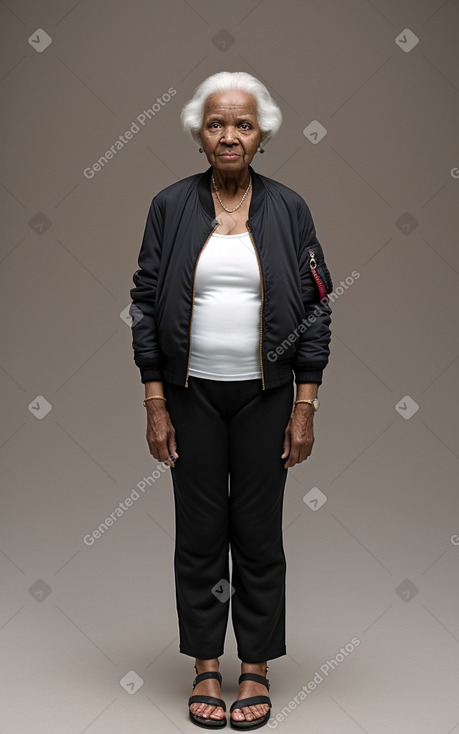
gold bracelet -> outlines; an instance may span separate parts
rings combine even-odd
[[[302,403],[306,403],[312,405],[314,404],[314,400],[312,399],[298,399],[300,400],[296,400],[294,404]]]
[[[146,408],[146,405],[147,401],[154,399],[161,399],[165,401],[166,401],[166,398],[160,395],[154,395],[149,397],[148,397],[143,400],[143,404]]]

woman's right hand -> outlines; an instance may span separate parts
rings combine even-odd
[[[175,430],[172,424],[169,413],[164,406],[163,401],[150,400],[147,404],[147,428],[146,437],[150,452],[156,459],[166,464],[171,468],[174,468],[175,464],[170,457],[175,459],[179,457],[176,449]]]

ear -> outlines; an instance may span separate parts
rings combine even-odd
[[[263,135],[263,139],[261,143],[261,146],[265,149],[267,145],[270,141],[271,140],[271,136],[268,134],[264,136]]]

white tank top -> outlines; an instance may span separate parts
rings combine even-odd
[[[261,378],[259,350],[260,326],[260,277],[257,259],[249,233],[227,235],[213,233],[200,255],[195,278],[195,294],[191,330],[191,351],[189,375],[208,379],[226,381],[256,379]]]

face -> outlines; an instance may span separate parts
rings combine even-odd
[[[250,94],[237,90],[228,90],[209,96],[205,105],[202,125],[200,130],[201,144],[209,162],[214,168],[227,172],[233,172],[241,170],[251,163],[260,143],[261,133],[258,123],[255,98]]]

